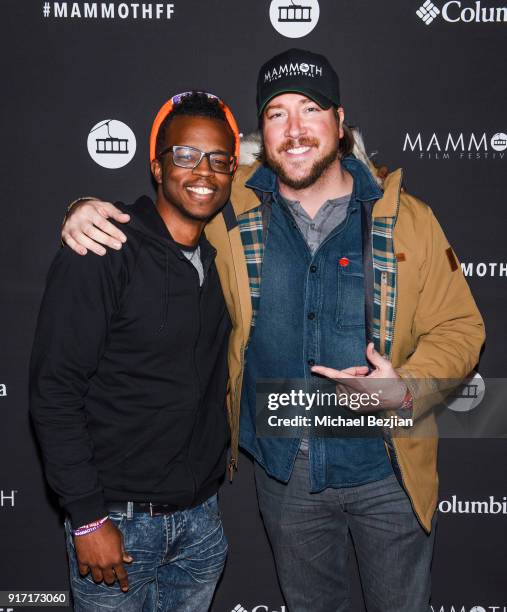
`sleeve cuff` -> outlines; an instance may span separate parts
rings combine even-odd
[[[81,526],[97,520],[108,514],[103,495],[101,491],[94,494],[74,501],[66,504],[65,507],[70,516],[73,531]]]
[[[65,217],[66,217],[73,207],[77,204],[85,201],[97,199],[95,196],[82,196],[74,200],[68,205],[66,209],[66,213]]]

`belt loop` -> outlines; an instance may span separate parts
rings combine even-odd
[[[127,520],[129,520],[133,519],[133,503],[132,501],[128,501],[127,504]]]
[[[150,513],[150,517],[153,517],[153,506],[152,502],[149,503]]]

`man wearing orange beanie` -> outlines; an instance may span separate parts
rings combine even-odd
[[[144,195],[129,207],[119,203],[121,211],[129,210],[130,222],[123,228],[129,240],[121,251],[110,250],[106,257],[80,257],[68,248],[61,249],[52,263],[40,312],[31,360],[30,383],[31,413],[42,450],[47,478],[66,512],[66,536],[75,612],[109,609],[123,612],[208,610],[228,550],[217,503],[217,493],[225,471],[229,434],[225,407],[227,384],[227,353],[231,325],[214,260],[216,252],[203,235],[203,227],[229,199],[239,140],[236,124],[225,105],[213,95],[195,92],[170,99],[157,116],[152,134],[151,170],[158,189],[155,204]]]

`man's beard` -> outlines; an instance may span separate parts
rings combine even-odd
[[[330,152],[320,159],[314,162],[307,175],[301,178],[294,178],[288,175],[280,162],[274,159],[266,150],[263,141],[261,144],[261,150],[259,154],[260,161],[269,167],[278,177],[283,184],[293,189],[298,190],[304,189],[309,187],[319,180],[327,170],[339,157],[339,140],[337,140],[335,146]],[[309,138],[301,138],[296,141],[286,141],[277,151],[281,153],[289,149],[301,146],[317,146],[319,142]]]

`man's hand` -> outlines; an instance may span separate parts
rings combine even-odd
[[[365,393],[371,396],[374,393],[379,393],[380,402],[378,406],[371,405],[360,408],[357,412],[375,412],[390,409],[399,409],[407,391],[406,385],[393,368],[391,362],[376,351],[373,343],[369,343],[366,350],[367,359],[376,368],[368,374],[368,368],[364,366],[354,366],[341,371],[318,365],[311,368],[312,372],[328,378],[337,383],[337,392],[358,393]]]
[[[128,575],[122,563],[130,563],[134,560],[124,549],[122,534],[111,521],[107,520],[100,528],[86,535],[74,536],[76,555],[80,574],[84,577],[91,571],[93,580],[98,583],[103,581],[111,586],[117,579],[122,591],[128,591]]]
[[[62,240],[71,248],[80,255],[86,255],[89,250],[98,255],[105,255],[106,250],[102,245],[118,250],[122,248],[122,244],[127,240],[127,236],[106,219],[111,218],[121,223],[126,223],[130,220],[130,216],[122,212],[111,203],[93,199],[76,203],[70,210],[62,228]]]

